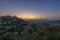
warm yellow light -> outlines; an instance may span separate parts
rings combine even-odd
[[[25,16],[19,16],[23,19],[27,20],[31,19],[29,20],[36,19],[34,16],[27,16],[23,15]]]
[[[29,14],[20,14],[22,15],[18,15],[16,16],[25,20],[37,20],[46,19],[44,18],[40,16],[41,17]]]

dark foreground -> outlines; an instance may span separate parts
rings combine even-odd
[[[4,16],[0,17],[0,40],[60,40],[60,23],[59,22],[57,23],[48,23],[50,22],[46,23],[30,23],[26,21],[25,21],[22,19],[20,19],[15,16],[14,17],[8,16]]]

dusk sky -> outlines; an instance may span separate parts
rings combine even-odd
[[[27,19],[51,19],[49,20],[54,19],[58,19],[56,20],[60,19],[60,0],[0,0],[0,16],[9,15],[14,16],[14,15],[20,18]]]

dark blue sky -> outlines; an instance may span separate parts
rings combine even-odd
[[[34,18],[41,18],[39,19],[43,18],[46,19],[44,18],[53,19],[60,19],[60,0],[0,0],[0,15],[17,15],[15,16],[23,18],[23,15],[25,17],[26,15],[26,17],[30,16]]]

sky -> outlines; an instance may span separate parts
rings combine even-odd
[[[23,19],[30,19],[28,20],[33,19],[35,19],[33,20],[38,19],[42,19],[55,20],[59,20],[60,18],[60,0],[0,0],[0,16],[8,15],[15,16],[16,16]]]

